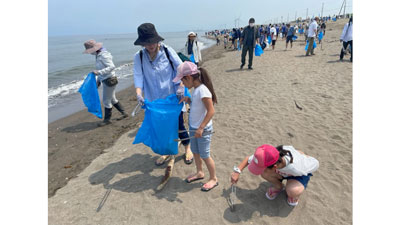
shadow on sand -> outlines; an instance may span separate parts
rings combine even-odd
[[[268,182],[262,182],[258,188],[253,190],[243,189],[239,187],[236,187],[236,194],[237,198],[236,201],[240,200],[242,202],[234,205],[234,211],[228,206],[224,213],[223,217],[228,221],[232,223],[236,223],[245,222],[252,219],[254,213],[257,212],[256,214],[260,217],[266,215],[270,217],[286,217],[290,214],[294,207],[289,206],[286,202],[286,196],[285,192],[281,192],[276,199],[272,200],[268,200],[265,196],[265,192],[270,185]],[[231,192],[230,188],[223,190],[222,196],[228,200],[229,195]]]
[[[97,128],[98,128],[98,123],[102,121],[98,121],[96,122],[85,122],[72,126],[63,128],[62,130],[63,132],[72,133],[78,133],[80,132],[93,130]]]
[[[148,190],[154,190],[153,196],[155,196],[159,199],[165,199],[171,202],[178,202],[183,203],[178,197],[178,193],[190,192],[193,189],[199,189],[202,185],[199,183],[188,185],[184,180],[172,176],[165,187],[169,187],[167,192],[162,190],[157,193],[156,189],[163,177],[163,175],[159,176],[150,175],[153,170],[165,170],[167,162],[161,166],[156,166],[154,162],[159,157],[148,154],[135,154],[118,162],[109,164],[104,168],[90,175],[88,179],[91,185],[97,185],[102,184],[107,191],[99,207],[104,204],[106,196],[107,196],[111,189],[118,190],[123,192],[136,193]],[[128,174],[127,177],[113,180],[116,176],[123,174]],[[175,163],[183,159],[181,155],[175,159]]]
[[[224,71],[228,73],[234,72],[238,72],[243,70],[245,69],[236,68],[235,69],[231,69]]]

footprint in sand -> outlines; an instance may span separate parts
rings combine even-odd
[[[342,139],[339,135],[335,135],[330,138],[337,140],[342,140]]]

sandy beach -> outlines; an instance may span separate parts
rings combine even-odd
[[[164,174],[165,165],[158,167],[153,164],[157,156],[145,145],[131,145],[144,114],[120,121],[113,120],[113,125],[97,128],[96,124],[99,120],[90,113],[83,111],[49,124],[48,138],[49,146],[48,160],[49,168],[48,220],[49,224],[203,224],[352,224],[352,65],[347,54],[343,62],[339,61],[341,45],[339,38],[347,18],[334,22],[328,22],[322,46],[318,45],[314,56],[305,57],[304,37],[300,36],[291,49],[285,50],[285,41],[279,38],[274,51],[267,48],[262,56],[253,58],[253,70],[240,69],[240,52],[224,50],[223,45],[213,47],[203,52],[205,60],[203,65],[212,77],[218,100],[213,118],[214,134],[211,144],[211,155],[215,161],[219,186],[207,193],[200,191],[201,182],[188,184],[183,180],[196,169],[194,164],[187,165],[182,161],[183,147],[176,160],[172,177],[162,191],[156,193],[155,189]],[[259,177],[252,175],[245,168],[238,183],[234,212],[230,210],[227,200],[231,190],[230,177],[233,166],[239,164],[244,157],[253,154],[255,148],[263,144],[280,145],[290,145],[318,159],[321,166],[311,179],[306,191],[301,197],[297,207],[287,205],[284,191],[272,202],[265,197],[265,193],[270,184]],[[137,104],[133,88],[129,88],[116,95],[130,113]],[[114,110],[113,118],[119,117],[118,111]]]

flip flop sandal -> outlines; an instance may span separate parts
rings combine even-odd
[[[293,198],[288,196],[287,199],[287,203],[291,206],[297,206],[298,204],[299,199],[297,199],[297,201]]]
[[[192,183],[192,182],[204,179],[204,177],[200,177],[189,180],[189,177],[185,179],[186,183]]]
[[[171,156],[168,156],[160,162],[157,161],[163,156],[160,156],[160,158],[156,160],[155,164],[156,166],[160,166],[164,164],[165,162],[169,160]]]
[[[193,163],[193,158],[188,160],[186,158],[186,154],[183,155],[184,159],[183,157],[184,161],[184,163],[188,165],[191,165],[189,164]]]
[[[273,200],[278,196],[281,191],[283,191],[283,189],[279,190],[276,190],[272,191],[272,187],[269,187],[266,193],[266,195],[267,199],[272,200]],[[271,195],[268,194],[271,193]]]
[[[219,185],[217,181],[217,183],[215,185],[209,188],[204,188],[204,185],[202,186],[201,191],[207,192],[211,190]]]

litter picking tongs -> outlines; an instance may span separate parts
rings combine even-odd
[[[228,202],[228,204],[232,212],[235,210],[234,207],[234,202],[237,197],[236,196],[236,188],[235,184],[232,184],[231,187],[231,192],[227,200]]]
[[[131,115],[133,117],[134,117],[139,113],[142,108],[141,109],[141,105],[139,102],[136,107],[134,109]]]
[[[180,139],[174,139],[174,141],[179,142],[179,141],[183,141],[195,138],[195,136],[189,136],[191,137]],[[203,132],[203,136],[213,134],[216,132],[214,131],[210,132]],[[183,131],[179,131],[179,133],[185,132]],[[189,130],[192,131],[196,131],[194,130]]]

